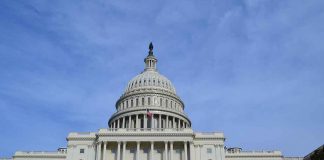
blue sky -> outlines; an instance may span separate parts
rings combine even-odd
[[[297,0],[208,0],[200,1],[186,0],[138,1],[108,0],[90,1],[80,0],[76,1],[14,0],[1,0],[0,5],[0,143],[0,157],[9,157],[17,150],[55,150],[66,145],[65,139],[70,131],[95,131],[99,128],[107,128],[107,120],[115,111],[114,106],[115,102],[123,92],[128,81],[144,69],[143,59],[147,54],[149,41],[154,41],[154,52],[159,61],[158,66],[159,71],[173,82],[179,95],[185,103],[187,112],[192,120],[194,131],[223,131],[226,137],[226,146],[231,147],[239,146],[246,150],[281,150],[285,156],[304,156],[324,142],[324,51],[324,1],[318,0],[301,1]]]

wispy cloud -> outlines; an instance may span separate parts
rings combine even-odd
[[[147,45],[151,40],[155,45],[155,53],[159,60],[159,71],[171,79],[186,105],[186,112],[190,115],[195,131],[224,131],[228,146],[240,146],[246,149],[281,149],[285,155],[303,156],[322,143],[324,138],[320,135],[324,130],[320,122],[324,121],[324,101],[323,44],[324,13],[322,1],[260,1],[256,0],[234,1],[211,0],[203,1],[187,0],[185,1],[159,1],[155,2],[141,1],[132,2],[126,1],[4,1],[0,1],[0,112],[2,131],[0,142],[6,148],[1,148],[0,156],[10,156],[17,150],[54,150],[58,147],[66,145],[65,138],[70,131],[95,131],[99,128],[107,127],[107,119],[115,110],[114,104],[122,93],[128,81],[143,69],[143,59],[147,53]]]

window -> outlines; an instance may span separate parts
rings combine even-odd
[[[160,98],[160,106],[162,106],[162,98]]]
[[[138,98],[136,98],[136,106],[138,106],[139,102]]]
[[[150,97],[148,97],[148,105],[150,105]]]
[[[131,100],[131,107],[133,107],[133,100]]]
[[[166,102],[164,103],[166,103],[166,107],[168,107],[168,100],[166,98]]]
[[[212,149],[211,148],[207,148],[207,153],[210,154],[212,153]]]
[[[86,151],[84,149],[80,149],[80,153],[84,153]]]
[[[144,98],[142,98],[142,106],[144,106]]]

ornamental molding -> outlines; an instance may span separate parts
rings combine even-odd
[[[176,136],[180,136],[182,137],[186,136],[191,137],[193,136],[193,133],[98,133],[97,135],[100,137],[105,137],[109,136],[114,137],[119,137],[132,136],[147,137],[147,136],[160,137]]]

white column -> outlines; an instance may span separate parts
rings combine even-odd
[[[189,148],[190,152],[189,155],[190,155],[189,159],[192,160],[194,160],[195,154],[195,152],[193,142],[188,143],[191,145],[189,145],[190,149]]]
[[[106,160],[106,142],[104,142],[103,151],[103,160]]]
[[[120,128],[126,128],[125,125],[125,117],[123,117],[122,127]]]
[[[221,160],[225,160],[225,155],[224,146],[222,145],[220,146],[221,154]]]
[[[136,156],[136,160],[141,160],[139,159],[140,149],[140,142],[138,140],[137,145]]]
[[[155,142],[151,141],[150,155],[150,160],[153,160],[154,154],[154,143]]]
[[[161,121],[162,123],[161,118],[161,114],[159,114],[159,128],[162,128],[162,124]]]
[[[202,145],[199,145],[199,160],[203,159],[202,158]]]
[[[180,119],[178,119],[178,127],[176,128],[180,128]]]
[[[117,146],[117,160],[121,160],[120,157],[120,143],[122,142],[116,142],[118,143]]]
[[[151,122],[151,128],[154,128],[154,114],[152,114],[151,118],[150,116]]]
[[[99,142],[99,151],[98,155],[99,153],[98,160],[101,160],[101,142]]]
[[[145,114],[143,114],[144,118],[144,127],[146,130],[147,126],[147,115]]]
[[[169,118],[168,117],[170,116],[166,116],[166,119],[165,128],[169,128]]]
[[[165,156],[164,160],[168,160],[168,143],[169,142],[165,141],[165,145],[164,154],[164,158]]]
[[[96,159],[99,160],[100,160],[100,156],[99,158],[101,148],[101,144],[100,141],[97,145],[97,151],[96,156],[97,154]]]
[[[115,128],[119,128],[120,126],[120,117],[117,121],[117,127]]]
[[[128,128],[132,128],[131,123],[131,114],[129,117],[129,121]]]
[[[198,158],[199,154],[199,148],[197,147],[200,147],[196,145],[194,146],[195,150],[195,160],[199,160],[199,156]]]
[[[214,148],[215,152],[214,150],[215,154],[215,158],[216,160],[220,160],[219,156],[218,155],[218,145],[214,145]]]
[[[173,160],[173,142],[170,142],[170,160]]]
[[[140,122],[139,124],[138,114],[136,114],[136,123],[135,121],[136,127],[134,128],[140,128]]]
[[[185,160],[188,160],[187,147],[187,142],[184,142],[184,153],[185,155],[184,156]]]
[[[124,140],[123,145],[122,158],[122,160],[126,160],[126,156],[125,158],[126,155],[125,151],[126,153],[126,142]]]
[[[185,121],[183,119],[182,124],[182,128],[185,128]]]
[[[176,128],[175,121],[175,117],[171,118],[173,119],[172,128]]]

